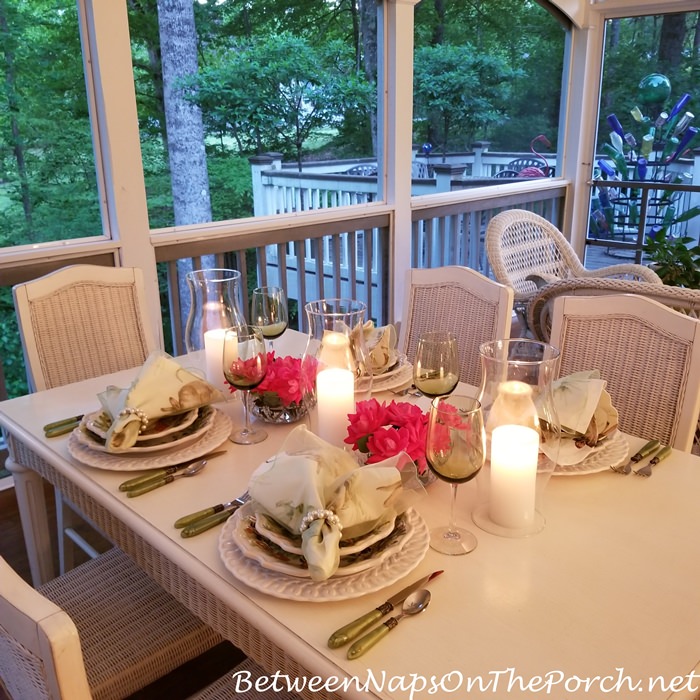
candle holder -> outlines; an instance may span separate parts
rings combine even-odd
[[[207,380],[228,395],[229,390],[223,374],[222,361],[225,329],[245,324],[245,319],[240,310],[240,282],[241,274],[237,270],[216,268],[190,271],[185,275],[190,292],[190,305],[185,332],[185,343],[188,352],[205,350],[205,368]]]
[[[348,428],[348,415],[355,413],[356,401],[366,399],[371,395],[371,373],[363,330],[365,321],[366,307],[364,303],[350,299],[334,298],[308,302],[305,307],[309,330],[307,345],[302,361],[302,375],[307,392],[305,396],[305,403],[308,407],[312,431],[331,444],[342,447]],[[308,381],[307,377],[315,377],[315,381]]]
[[[481,346],[482,378],[479,397],[483,407],[486,435],[486,463],[477,478],[478,503],[472,514],[473,521],[483,530],[503,537],[526,537],[541,531],[545,524],[543,509],[544,491],[556,465],[560,438],[560,426],[553,399],[552,385],[559,356],[558,349],[548,344],[526,339],[489,341]]]

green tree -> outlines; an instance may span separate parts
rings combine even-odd
[[[317,45],[306,39],[284,33],[254,42],[235,51],[229,51],[220,62],[200,72],[197,91],[192,94],[192,99],[198,100],[207,116],[207,122],[215,125],[220,134],[225,128],[236,141],[240,150],[268,151],[277,146],[296,160],[301,171],[304,146],[311,137],[327,129],[337,129],[342,123],[345,115],[349,110],[367,111],[372,88],[355,70],[352,55],[344,43],[332,41]]]
[[[504,109],[510,94],[510,81],[518,72],[510,68],[502,58],[477,52],[469,45],[458,46],[439,45],[416,49],[414,68],[414,98],[416,106],[416,117],[424,119],[427,123],[436,125],[438,132],[434,135],[427,134],[426,138],[439,142],[443,157],[449,148],[467,147],[476,134],[490,125],[501,123],[506,118]],[[459,141],[451,132],[459,124]]]

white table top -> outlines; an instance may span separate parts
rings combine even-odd
[[[449,689],[474,683],[472,694],[503,698],[598,698],[602,697],[693,698],[700,689],[700,679],[678,681],[673,695],[672,679],[691,673],[700,658],[700,458],[677,452],[656,468],[651,479],[619,475],[609,471],[578,476],[553,476],[548,486],[545,505],[546,527],[540,534],[524,539],[501,538],[482,531],[469,520],[477,484],[468,483],[459,487],[458,518],[476,534],[480,546],[467,556],[449,557],[430,551],[414,571],[386,589],[359,599],[318,603],[281,600],[240,584],[221,562],[217,547],[220,527],[190,539],[182,539],[172,523],[178,516],[232,498],[244,490],[251,471],[279,448],[289,427],[268,425],[269,440],[253,447],[225,443],[229,453],[212,461],[197,478],[184,479],[132,500],[116,489],[120,482],[136,473],[113,472],[79,465],[67,452],[68,437],[45,440],[41,426],[56,419],[98,408],[96,394],[109,383],[126,387],[134,372],[121,373],[0,403],[0,424],[227,604],[249,619],[283,650],[320,676],[354,677],[360,687],[373,679],[385,688],[368,697],[394,698],[462,697],[463,693],[417,691],[434,676]],[[432,601],[425,613],[402,622],[400,628],[358,660],[346,660],[346,649],[330,650],[325,643],[333,630],[373,608],[416,578],[442,568],[445,573],[430,583]],[[446,484],[434,483],[418,509],[429,527],[447,520],[449,491]],[[240,402],[218,406],[240,421]],[[356,688],[346,692],[351,699],[369,696]],[[644,442],[630,437],[632,449]],[[553,693],[544,692],[549,678]]]

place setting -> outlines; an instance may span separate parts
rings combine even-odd
[[[302,424],[289,433],[281,450],[257,467],[250,478],[245,502],[220,517],[225,522],[217,542],[223,564],[235,578],[256,589],[276,597],[308,601],[339,600],[361,596],[389,585],[404,576],[419,564],[428,548],[429,532],[415,505],[426,495],[412,461],[404,454],[370,465],[361,465],[353,454],[320,438]]]
[[[122,471],[155,470],[185,464],[203,457],[224,443],[231,433],[231,419],[212,404],[224,400],[224,394],[194,371],[184,367],[166,353],[156,351],[150,355],[129,387],[125,388],[110,386],[96,396],[101,408],[86,413],[73,423],[68,442],[68,452],[79,462],[100,469]],[[45,435],[54,434],[67,424],[56,423],[45,427]]]

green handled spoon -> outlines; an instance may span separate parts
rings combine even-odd
[[[347,658],[352,660],[361,656],[392,630],[405,616],[418,614],[424,610],[429,604],[431,597],[430,591],[426,589],[419,589],[405,599],[400,614],[387,620],[352,644],[347,653]]]

